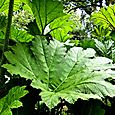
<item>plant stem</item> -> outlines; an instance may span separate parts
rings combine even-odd
[[[2,52],[2,54],[0,66],[0,83],[4,84],[5,83],[4,70],[1,66],[6,62],[5,55],[4,57],[4,52],[8,50],[9,41],[10,35],[11,26],[13,13],[14,0],[10,0],[9,5],[8,18],[8,22],[7,23],[5,35],[4,44]]]

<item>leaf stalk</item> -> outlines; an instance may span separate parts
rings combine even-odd
[[[1,66],[6,62],[6,59],[4,55],[4,52],[8,50],[9,41],[11,28],[12,19],[13,13],[14,0],[10,0],[9,5],[8,18],[6,29],[4,43],[2,51],[2,55],[0,65],[0,83],[4,84],[5,83],[4,70]]]

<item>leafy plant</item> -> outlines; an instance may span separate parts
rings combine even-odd
[[[7,18],[5,14],[4,13],[0,13],[0,32],[2,30],[3,31],[6,26],[7,20]]]
[[[59,17],[64,16],[62,15],[66,15],[63,13],[63,7],[62,3],[57,0],[53,1],[55,0],[31,0],[33,1],[28,0],[24,0],[22,1],[29,5],[36,19],[37,24],[40,30],[41,34],[44,34],[44,31],[47,25],[49,24]]]
[[[0,115],[12,114],[12,109],[19,112],[19,114],[38,114],[42,111],[46,113],[54,111],[53,115],[58,113],[63,114],[70,113],[70,109],[69,105],[75,104],[75,103],[80,97],[80,100],[88,100],[90,103],[89,98],[98,99],[102,103],[102,98],[115,96],[115,85],[109,82],[114,79],[115,74],[114,70],[115,66],[113,63],[114,51],[114,44],[112,40],[106,41],[101,44],[98,40],[88,39],[84,39],[89,37],[91,33],[88,31],[89,25],[85,23],[82,27],[79,18],[79,23],[75,22],[77,17],[71,17],[71,15],[66,15],[63,11],[63,4],[58,0],[1,0],[0,5],[0,55],[1,60],[0,73],[0,94],[2,91],[2,95],[0,97]],[[107,12],[103,11],[109,16],[104,16],[108,22],[109,26],[104,22],[103,22],[102,26],[96,27],[94,35],[97,37],[109,37],[111,34],[114,41],[114,18],[110,19],[111,15],[109,14],[111,9],[107,8]],[[84,112],[82,112],[82,106],[81,109],[81,113],[87,112],[86,114],[100,114],[104,115],[105,112],[99,103],[88,105],[88,106]],[[96,57],[96,52],[92,49],[87,47],[97,48],[101,52],[108,54],[103,56],[112,57],[113,60],[103,57]],[[5,88],[9,88],[13,87],[5,97],[1,98],[4,94]],[[29,91],[29,94],[20,101],[18,100],[22,97],[26,95],[28,91]],[[13,109],[22,106],[23,101],[23,110],[17,109]],[[25,86],[21,87],[22,84],[28,86],[26,92]],[[10,6],[8,16],[6,16],[8,10],[8,6]],[[6,76],[11,79],[6,82]],[[73,46],[78,45],[84,48]],[[13,23],[11,22],[12,18],[13,13]],[[108,33],[112,31],[113,29],[112,34]],[[38,93],[41,97],[39,99]],[[70,38],[73,36],[72,41]],[[114,6],[108,6],[112,8]],[[11,27],[11,33],[9,32]],[[29,99],[30,103],[27,103]],[[97,17],[92,19],[97,19]],[[26,112],[29,108],[30,110]],[[11,3],[11,5],[7,4]],[[98,24],[96,21],[96,25]],[[54,38],[52,41],[52,37]]]
[[[111,35],[110,37],[111,32],[109,28],[107,27],[106,29],[104,26],[98,25],[96,26],[94,26],[94,31],[92,32],[92,36],[93,38],[97,38],[98,40],[103,41],[111,39]]]
[[[15,26],[12,26],[11,31],[12,29],[12,32],[11,39],[17,42],[17,41],[22,42],[27,42],[31,41],[34,37],[28,33],[27,32],[27,31],[22,29],[22,30]]]
[[[80,40],[79,46],[85,49],[90,48],[96,49],[95,48],[95,43],[94,39],[82,39],[84,40]]]
[[[0,7],[1,9],[4,4],[6,0],[1,0],[0,5]]]
[[[113,30],[115,30],[115,5],[110,5],[110,6],[102,8],[101,8],[99,12],[96,12],[92,15],[91,19],[94,20],[95,25],[96,24],[99,24],[105,27],[107,27]]]
[[[0,100],[0,115],[12,115],[12,113],[11,109],[20,107],[21,105],[22,107],[22,102],[19,101],[19,99],[27,94],[28,92],[28,91],[23,89],[25,89],[25,86],[19,87],[21,86],[15,86],[17,87],[13,87],[12,90],[11,88],[8,94],[4,97],[1,99]]]
[[[28,25],[28,23],[33,22],[34,18],[34,17],[29,11],[25,10],[24,11],[22,6],[22,9],[18,10],[20,11],[15,12],[15,13],[13,17],[13,25],[14,25],[21,29],[26,29],[26,25]]]
[[[74,31],[72,30],[76,28],[76,25],[74,21],[72,20],[71,19],[71,15],[66,15],[62,17],[56,19],[50,24],[51,34],[54,38],[60,41],[64,42],[69,39],[72,38],[73,35],[71,35],[68,33]]]
[[[109,40],[102,42],[96,39],[95,40],[94,39],[95,43],[96,48],[95,48],[98,53],[98,55],[104,56],[109,58],[113,59],[114,45],[114,41],[110,40]]]
[[[7,14],[8,13],[8,9],[10,0],[1,0],[1,3],[0,12],[3,12]],[[15,8],[13,9],[17,10],[18,9],[21,2],[19,1],[21,0],[16,0],[15,3]]]
[[[42,99],[42,100],[50,109],[57,105],[60,101],[59,97],[60,98],[64,99],[70,103],[74,103],[78,98],[84,99],[95,98],[101,99],[102,97],[107,96],[113,97],[115,94],[114,85],[104,80],[105,79],[111,76],[110,72],[108,75],[107,70],[115,67],[112,63],[113,62],[109,59],[102,57],[95,57],[95,52],[94,50],[89,48],[89,49],[84,50],[80,47],[74,47],[69,49],[71,50],[67,50],[63,43],[60,43],[60,42],[56,40],[52,41],[48,44],[47,40],[43,38],[38,37],[33,41],[32,42],[32,46],[28,47],[27,45],[22,44],[18,44],[12,48],[13,52],[9,51],[10,52],[4,52],[6,57],[10,63],[11,64],[4,64],[3,67],[7,69],[11,74],[19,75],[24,78],[32,80],[32,84],[31,82],[32,87],[43,90],[40,94]]]

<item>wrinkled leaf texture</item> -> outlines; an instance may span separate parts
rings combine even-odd
[[[11,88],[8,94],[4,97],[1,99],[0,100],[0,115],[12,115],[12,113],[11,109],[13,108],[17,108],[21,106],[22,106],[22,102],[19,101],[19,99],[27,94],[28,92],[29,91],[25,90],[25,86],[19,87],[21,86],[15,86],[17,87],[13,87],[12,90]]]
[[[54,39],[48,44],[47,40],[42,37],[37,36],[32,42],[32,43],[31,47],[26,44],[18,44],[11,49],[14,51],[5,52],[5,55],[9,62],[9,64],[4,64],[3,67],[7,69],[11,74],[19,75],[27,79],[31,79],[32,81],[31,85],[35,88],[40,89],[42,90],[40,94],[43,102],[47,105],[50,109],[57,105],[60,101],[60,98],[64,99],[70,103],[73,103],[79,98],[86,100],[90,98],[95,98],[100,99],[104,97],[105,96],[109,96],[113,97],[115,94],[115,86],[108,82],[103,79],[105,79],[109,77],[111,77],[111,72],[109,73],[106,72],[107,70],[115,67],[112,63],[113,62],[109,59],[102,57],[95,57],[95,52],[93,49],[89,48],[85,50],[84,50],[80,47],[74,47],[69,49],[71,50],[67,50],[63,43],[60,42]]]

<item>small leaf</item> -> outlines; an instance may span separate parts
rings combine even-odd
[[[11,108],[17,108],[22,106],[22,104],[19,100],[15,100],[11,105]]]
[[[17,87],[13,87],[12,90],[11,88],[8,94],[4,97],[1,99],[0,100],[0,115],[12,115],[11,108],[17,108],[23,105],[22,104],[19,100],[19,99],[24,96],[29,92],[23,89],[25,89],[25,86],[19,87],[20,86],[15,86]]]

